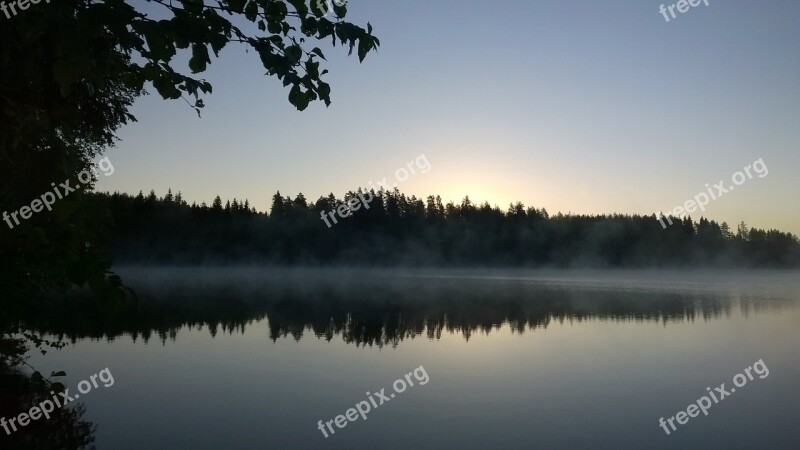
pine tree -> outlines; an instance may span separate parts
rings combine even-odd
[[[211,209],[215,212],[221,212],[222,210],[222,204],[221,199],[219,195],[217,195],[214,200],[212,204]]]
[[[270,218],[280,218],[285,217],[286,213],[286,209],[284,207],[283,199],[279,191],[272,197],[271,209],[269,214]]]

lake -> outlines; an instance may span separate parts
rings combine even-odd
[[[84,419],[94,423],[97,449],[436,448],[686,448],[800,447],[800,388],[800,274],[796,271],[697,271],[397,270],[271,269],[119,268],[120,274],[138,292],[139,304],[122,310],[95,310],[82,303],[59,307],[29,327],[71,343],[44,356],[32,351],[29,363],[42,372],[67,371],[61,382],[76,394],[79,382],[108,367],[114,385],[97,387],[78,400],[86,406]],[[676,415],[725,382],[725,391],[746,383],[681,424]],[[659,423],[674,416],[674,429]]]

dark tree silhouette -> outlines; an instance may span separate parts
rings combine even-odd
[[[486,203],[477,206],[467,197],[457,205],[450,203],[445,207],[438,196],[429,196],[426,201],[394,191],[370,192],[369,208],[361,207],[328,228],[321,216],[354,199],[369,198],[363,191],[349,191],[341,200],[332,195],[308,203],[302,193],[292,199],[277,192],[273,197],[270,215],[233,206],[243,204],[236,200],[224,209],[218,195],[210,208],[171,201],[166,197],[152,202],[124,194],[93,194],[92,201],[110,206],[112,226],[108,229],[112,254],[118,262],[179,263],[215,262],[219,263],[256,262],[274,264],[400,266],[448,266],[669,267],[684,266],[796,267],[800,262],[800,244],[795,236],[775,230],[749,229],[741,224],[737,236],[730,235],[728,226],[702,217],[696,223],[690,218],[672,218],[674,224],[664,229],[654,215],[648,216],[614,214],[593,216],[565,214],[549,215],[546,210],[512,203],[505,212]]]
[[[229,44],[246,46],[259,59],[268,76],[277,78],[288,91],[288,101],[300,111],[316,100],[330,105],[331,88],[323,79],[327,71],[320,66],[326,57],[318,46],[325,41],[356,53],[360,61],[380,45],[369,24],[364,28],[344,20],[348,8],[336,5],[328,12],[327,3],[314,0],[221,0],[208,3],[198,0],[128,2],[121,0],[59,0],[28,14],[20,14],[0,26],[0,193],[0,211],[14,212],[51,189],[51,184],[75,179],[79,172],[89,168],[93,159],[115,143],[117,129],[136,119],[128,112],[134,100],[150,86],[164,99],[184,99],[200,114],[204,94],[211,93],[211,84],[195,75],[204,72],[214,56]],[[102,223],[103,209],[92,210],[84,203],[81,191],[57,202],[54,212],[36,214],[17,228],[0,227],[0,287],[7,290],[1,298],[6,302],[11,295],[23,299],[49,289],[88,285],[100,293],[120,298],[119,281],[109,270],[110,264],[103,252],[95,224]],[[183,51],[188,57],[188,67],[182,73],[177,56]],[[144,202],[152,207],[154,199],[151,195]]]

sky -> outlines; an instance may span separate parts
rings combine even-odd
[[[203,75],[214,87],[200,119],[184,101],[163,101],[154,90],[137,101],[132,111],[139,121],[118,131],[121,142],[107,153],[115,173],[98,181],[99,191],[181,191],[185,200],[210,203],[214,197],[247,199],[260,211],[266,210],[276,190],[293,198],[301,191],[310,201],[333,192],[336,196],[385,178],[409,196],[439,195],[459,203],[464,196],[505,209],[516,200],[554,213],[597,214],[603,213],[650,214],[669,211],[691,199],[724,179],[727,192],[690,216],[751,225],[800,234],[800,211],[797,207],[800,177],[800,35],[796,22],[800,14],[800,1],[709,0],[667,21],[659,11],[661,1],[637,0],[592,1],[586,0],[349,0],[347,20],[364,26],[369,20],[382,45],[361,64],[343,48],[324,45],[333,103],[327,108],[319,101],[301,113],[288,103],[288,92],[276,78],[266,76],[256,54],[232,43]],[[732,176],[760,159],[768,171],[733,186]],[[397,180],[397,171],[422,156],[431,164],[427,172],[418,169],[404,181]],[[176,66],[188,73],[183,59]]]

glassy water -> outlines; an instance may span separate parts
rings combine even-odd
[[[800,394],[800,279],[797,272],[496,271],[468,272],[301,270],[246,269],[122,269],[122,275],[140,294],[140,304],[122,311],[96,310],[80,304],[56,308],[29,327],[67,339],[72,345],[47,355],[31,354],[30,363],[42,372],[65,370],[64,384],[75,394],[78,382],[107,367],[114,376],[113,386],[94,389],[78,400],[86,406],[85,418],[98,426],[95,433],[97,449],[434,448],[748,448],[799,448]],[[760,360],[769,372],[750,370],[753,379],[684,424],[672,419],[676,429],[659,425],[722,384],[732,392],[733,377]],[[339,428],[335,418],[364,401],[371,411]],[[397,378],[407,387],[402,393],[394,391]],[[383,389],[388,402],[375,397]]]

